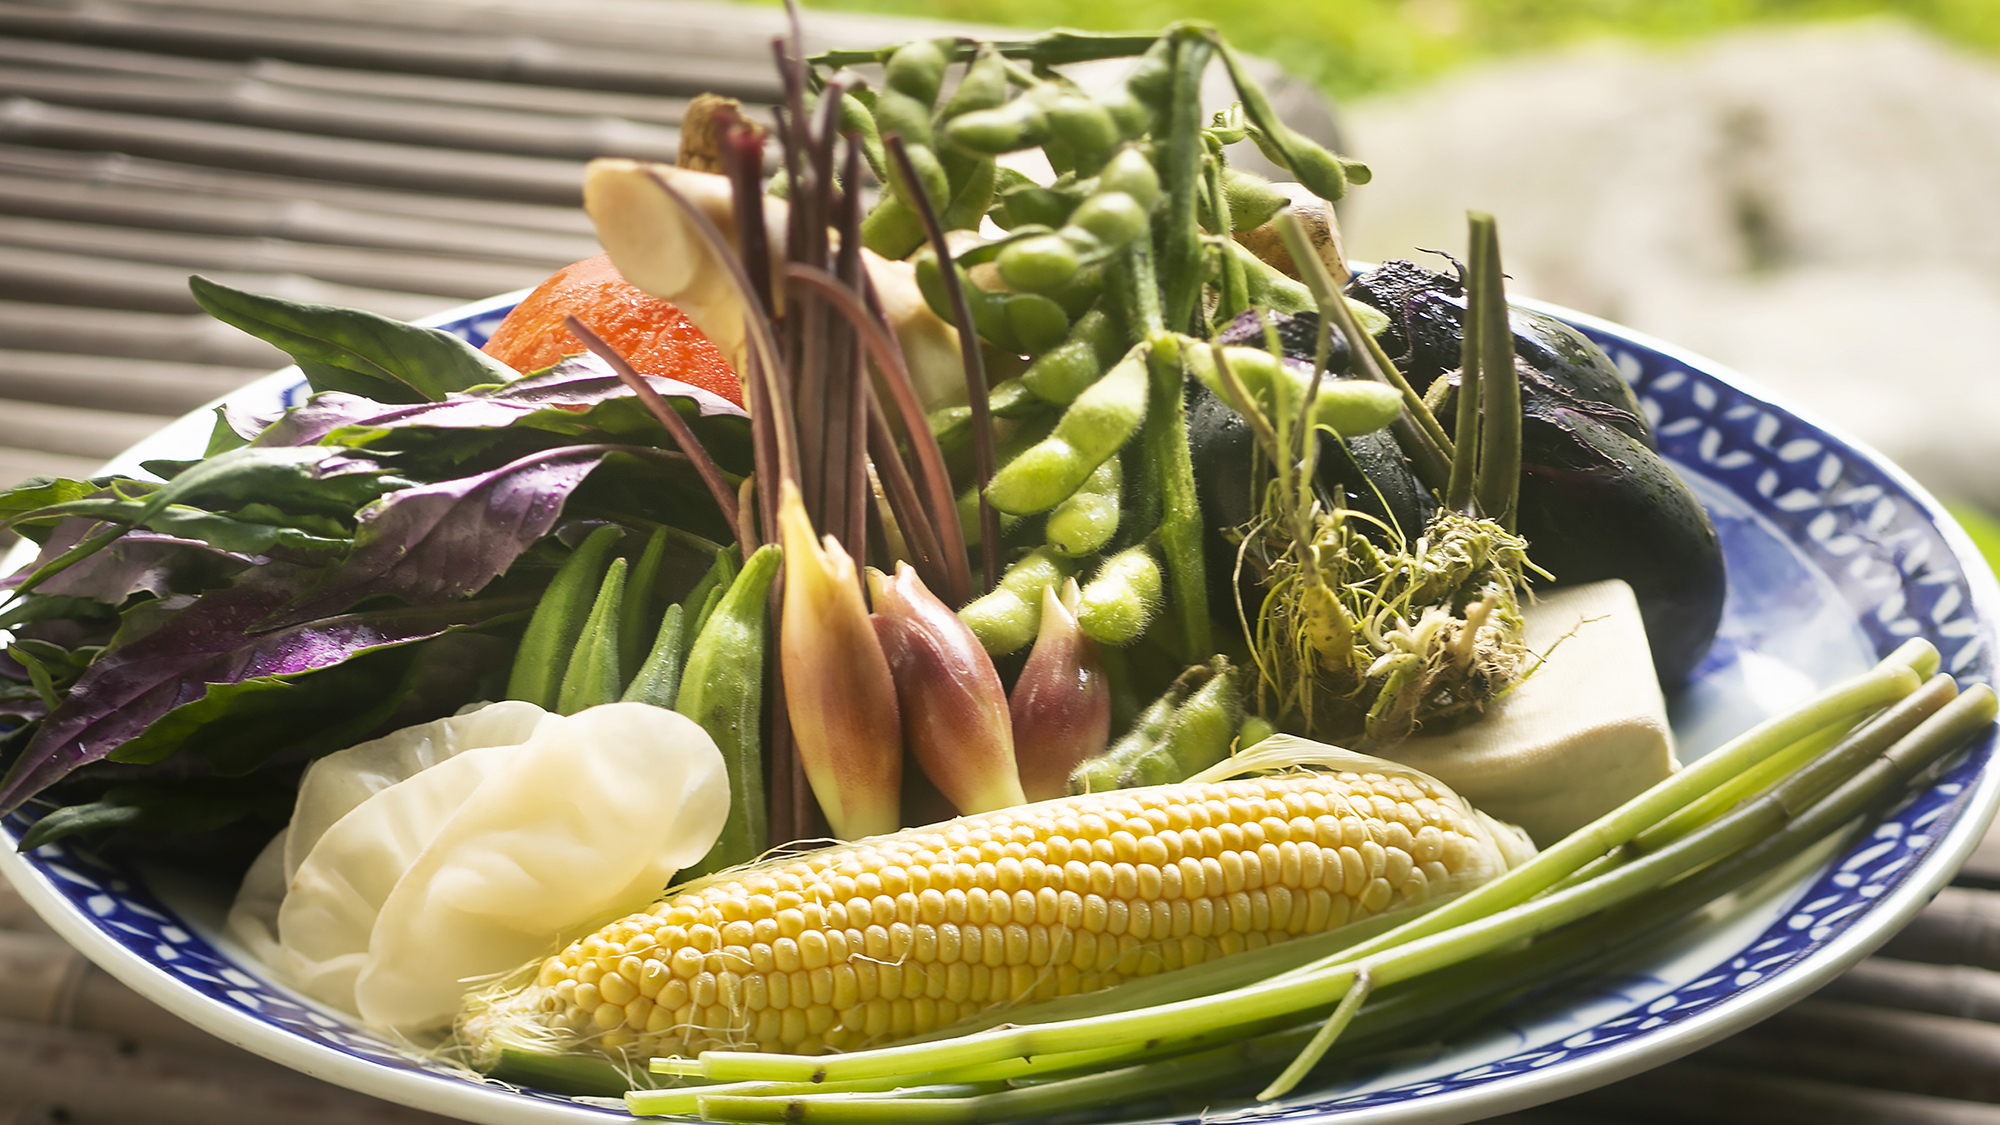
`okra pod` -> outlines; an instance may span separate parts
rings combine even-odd
[[[651,649],[621,696],[622,701],[647,703],[667,709],[675,709],[686,654],[685,629],[686,613],[682,605],[677,604],[669,607],[663,617]]]
[[[655,529],[628,575],[619,623],[620,651],[620,668],[627,670],[637,669],[646,655],[646,639],[655,631],[652,607],[668,542],[668,529],[663,526]]]
[[[751,555],[695,638],[684,667],[674,710],[694,720],[717,742],[730,776],[730,808],[721,835],[706,857],[689,875],[718,870],[755,858],[768,847],[767,812],[761,761],[762,686],[769,629],[766,612],[767,594],[779,571],[782,553],[776,544],[766,544]]]
[[[618,700],[623,682],[620,636],[621,613],[626,591],[627,561],[620,557],[611,562],[577,642],[568,657],[559,690],[556,711],[566,715]]]
[[[738,548],[733,546],[719,550],[709,571],[694,586],[683,601],[685,618],[685,642],[690,645],[702,630],[719,599],[734,581],[738,572]]]
[[[623,530],[608,524],[594,530],[582,541],[558,570],[538,602],[521,639],[506,690],[506,697],[553,710],[557,707],[563,673],[597,595],[610,553]]]

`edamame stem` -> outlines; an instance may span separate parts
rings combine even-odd
[[[1146,461],[1158,473],[1162,508],[1158,533],[1172,609],[1179,628],[1182,659],[1193,663],[1213,651],[1203,550],[1204,527],[1194,476],[1185,415],[1185,384],[1178,338],[1164,332],[1155,338],[1149,362],[1149,406],[1142,446]]]
[[[1167,327],[1190,332],[1204,281],[1200,235],[1197,217],[1204,146],[1201,133],[1204,118],[1200,94],[1201,77],[1214,53],[1214,46],[1199,29],[1181,28],[1173,32],[1174,48],[1171,95],[1168,110],[1167,131],[1157,159],[1166,201],[1157,254],[1166,283],[1160,298]]]

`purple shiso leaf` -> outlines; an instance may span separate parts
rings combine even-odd
[[[330,667],[374,651],[436,637],[452,629],[481,624],[498,615],[527,607],[524,599],[393,608],[327,618],[265,633],[250,633],[251,627],[281,607],[290,595],[288,582],[257,582],[214,592],[143,639],[106,653],[84,673],[30,741],[0,786],[0,811],[8,811],[80,766],[105,758],[173,710],[202,698],[212,684],[238,684],[255,679],[294,676]]]
[[[133,594],[144,591],[165,598],[171,591],[173,572],[196,556],[212,561],[222,572],[263,563],[268,560],[261,556],[219,549],[205,542],[134,528],[116,542],[41,583],[38,593],[88,598],[111,605],[120,605]],[[67,517],[53,529],[35,560],[0,582],[0,589],[11,589],[43,565],[77,545],[97,521],[81,517]]]
[[[339,565],[309,571],[279,563],[261,567],[232,587],[212,591],[144,637],[101,655],[30,742],[0,788],[0,812],[13,807],[81,765],[104,758],[169,711],[204,696],[210,684],[235,684],[251,678],[289,675],[331,666],[375,648],[425,639],[461,622],[456,615],[484,613],[456,600],[484,587],[553,526],[570,494],[612,452],[662,456],[662,451],[592,444],[543,451],[471,477],[399,490],[362,509],[354,551]],[[365,599],[386,594],[414,604],[413,608],[338,616]]]
[[[289,410],[277,418],[246,434],[239,428],[237,432],[248,439],[253,446],[266,447],[304,446],[317,443],[329,433],[344,426],[362,423],[407,409],[393,407],[359,395],[338,391],[326,391],[314,395],[304,404]],[[231,418],[231,426],[236,427],[236,420]]]
[[[587,353],[566,359],[548,369],[496,387],[452,394],[440,401],[393,406],[342,392],[322,392],[289,413],[256,438],[255,446],[298,446],[331,439],[339,443],[366,443],[371,432],[403,429],[496,430],[523,423],[574,434],[591,428],[579,416],[605,403],[634,397],[603,360]],[[646,376],[655,391],[668,398],[693,402],[696,422],[707,419],[747,420],[747,414],[738,406],[706,390],[666,377]]]
[[[282,621],[294,622],[343,610],[366,597],[389,595],[418,605],[471,595],[506,570],[523,551],[551,530],[570,494],[613,452],[659,455],[660,451],[613,445],[579,445],[538,452],[475,476],[402,489],[361,510],[353,553],[326,580],[283,611]]]

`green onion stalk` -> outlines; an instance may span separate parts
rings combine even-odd
[[[974,1122],[1079,1110],[1254,1079],[1265,1099],[1284,1095],[1310,1074],[1344,1033],[1368,1050],[1415,1031],[1433,1031],[1563,975],[1583,972],[1670,930],[1672,922],[1779,866],[1904,791],[1911,779],[1993,722],[1997,697],[1983,684],[1958,694],[1948,676],[1922,681],[1937,666],[1935,649],[1915,641],[1875,668],[1752,730],[1499,879],[1410,922],[1288,971],[1209,995],[1145,1005],[1150,989],[1126,987],[1137,1006],[1083,1017],[1002,1025],[952,1038],[819,1058],[712,1052],[693,1060],[657,1060],[653,1069],[709,1083],[627,1095],[635,1113],[691,1112],[728,1120]],[[1621,860],[1580,881],[1571,878],[1609,855]],[[1774,779],[1763,765],[1775,760],[1799,763]],[[910,1075],[923,1075],[927,1085],[898,1088]],[[1715,794],[1740,798],[1718,809]]]

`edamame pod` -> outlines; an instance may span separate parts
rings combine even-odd
[[[1002,280],[1011,288],[1032,293],[1045,293],[1063,286],[1073,278],[1079,267],[1078,255],[1072,244],[1058,234],[1028,236],[1009,243],[998,251],[995,261]]]
[[[592,530],[558,570],[535,607],[521,640],[506,690],[506,698],[525,701],[552,711],[557,707],[561,678],[595,599],[613,546],[623,533],[619,527],[608,525]]]
[[[618,700],[623,682],[619,643],[621,608],[624,598],[628,565],[624,558],[612,561],[601,584],[589,615],[565,666],[558,694],[557,712],[566,715]]]
[[[1101,191],[1082,202],[1072,213],[1062,233],[1068,238],[1099,249],[1100,253],[1118,250],[1129,244],[1148,229],[1149,219],[1147,210],[1132,196],[1122,191]]]
[[[998,177],[998,167],[990,158],[968,158],[947,153],[940,157],[952,188],[951,200],[941,218],[947,230],[976,229],[991,206]]]
[[[1077,608],[1079,624],[1085,635],[1102,644],[1120,646],[1132,643],[1141,636],[1163,605],[1163,578],[1160,565],[1150,549],[1141,544],[1107,558],[1089,582],[1082,587],[1082,596]]]
[[[959,84],[940,112],[940,120],[948,120],[966,113],[999,107],[1006,101],[1008,90],[1007,66],[1004,58],[991,45],[984,45],[970,64]]]
[[[1314,398],[1312,422],[1346,438],[1381,430],[1391,424],[1403,409],[1400,394],[1390,386],[1367,379],[1324,377]],[[1310,366],[1296,361],[1282,361],[1263,349],[1244,347],[1224,347],[1224,361],[1261,411],[1300,410],[1310,379]],[[1225,403],[1234,404],[1207,345],[1191,342],[1184,348],[1196,376]]]
[[[1109,161],[1099,175],[1099,190],[1123,192],[1131,196],[1148,212],[1156,206],[1162,195],[1157,172],[1140,149],[1127,145]]]
[[[1088,175],[1100,169],[1123,139],[1123,131],[1107,108],[1081,93],[1065,93],[1052,99],[1047,114],[1048,129],[1052,138],[1067,148],[1080,175]]]
[[[1216,656],[1208,665],[1189,667],[1162,696],[1143,710],[1133,729],[1099,756],[1081,763],[1071,774],[1069,788],[1072,793],[1097,792],[1121,788],[1178,782],[1224,759],[1242,724],[1241,694],[1235,670],[1224,656]]]
[[[892,193],[885,193],[877,205],[862,220],[862,242],[866,248],[886,258],[902,259],[924,244],[927,235],[918,212]]]
[[[1065,338],[1070,327],[1069,315],[1049,297],[1031,293],[1004,294],[1004,309],[1008,327],[1020,353],[1036,354],[1058,345]]]
[[[1040,100],[1030,92],[994,108],[973,111],[954,117],[940,128],[940,140],[944,144],[970,154],[996,156],[1028,148],[1043,142],[1049,133],[1047,111]]]
[[[1048,516],[1045,533],[1049,547],[1064,557],[1077,558],[1094,553],[1108,543],[1118,528],[1121,507],[1123,484],[1122,462],[1116,456],[1106,459],[1074,494],[1057,505]]]
[[[1026,515],[1050,509],[1075,492],[1104,461],[1116,453],[1143,421],[1147,406],[1149,344],[1135,345],[1113,368],[1072,402],[1049,437],[1000,468],[987,487],[987,499],[999,510]]]
[[[934,104],[940,92],[948,62],[948,56],[936,41],[916,40],[897,48],[886,62],[884,72],[884,85],[919,101],[927,107]]]
[[[1275,313],[1293,314],[1317,310],[1317,303],[1307,287],[1275,270],[1243,245],[1232,240],[1227,245],[1227,249],[1241,266],[1247,283],[1247,295],[1251,305],[1264,307]]]
[[[1020,381],[1038,397],[1052,403],[1067,405],[1101,377],[1106,367],[1116,361],[1125,342],[1122,326],[1100,304],[1075,320],[1063,343],[1037,357],[1020,376]]]
[[[999,656],[1014,652],[1029,643],[1039,630],[1043,591],[1070,576],[1072,566],[1045,547],[1030,552],[1007,569],[993,590],[963,607],[957,612],[990,655]]]
[[[768,846],[767,813],[761,762],[762,685],[768,632],[766,605],[768,592],[779,571],[782,553],[776,544],[766,544],[750,556],[697,636],[687,658],[674,709],[699,724],[720,748],[729,774],[729,812],[717,842],[689,876],[736,865],[759,856]]]
[[[1229,215],[1231,231],[1248,231],[1264,225],[1282,208],[1290,204],[1290,198],[1278,190],[1264,177],[1233,167],[1225,167],[1220,171],[1221,189]],[[1200,218],[1204,228],[1214,232],[1219,230],[1205,195],[1201,200]]]
[[[1001,182],[995,187],[999,205],[995,210],[994,221],[1004,229],[1011,230],[1023,225],[1033,224],[1054,228],[1061,227],[1080,200],[1071,192],[1041,185],[1009,169],[1001,169],[998,174]]]

